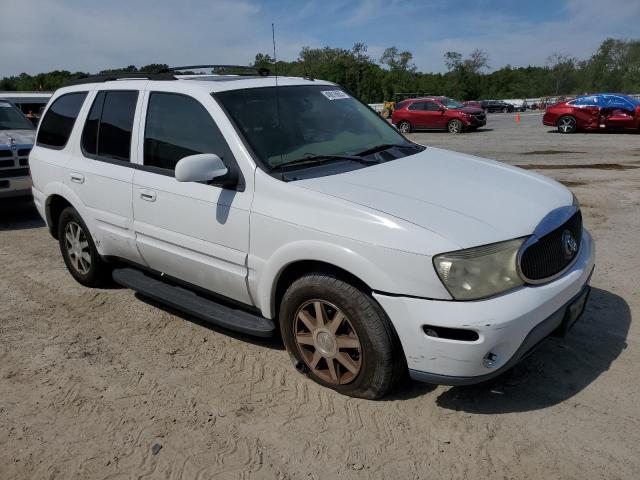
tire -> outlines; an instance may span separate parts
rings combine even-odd
[[[507,108],[503,108],[502,111],[504,113],[508,113],[509,111],[509,109]]]
[[[369,294],[331,274],[317,272],[304,275],[293,282],[284,294],[280,309],[279,320],[284,343],[299,370],[317,383],[349,396],[368,399],[377,399],[389,392],[395,383],[405,375],[407,371],[403,353],[397,336],[386,314]]]
[[[460,120],[456,119],[453,119],[448,122],[447,126],[447,130],[452,134],[456,134],[464,132],[463,131],[464,126],[463,124]]]
[[[410,133],[413,129],[411,125],[408,121],[400,121],[398,125],[398,129],[402,134]]]
[[[557,127],[559,132],[565,134],[569,134],[574,133],[577,129],[577,123],[575,118],[571,116],[567,115],[560,118],[557,123]]]
[[[61,253],[67,268],[76,281],[87,287],[97,287],[107,283],[110,275],[110,269],[98,253],[93,240],[86,225],[76,210],[72,207],[67,207],[61,213],[58,224],[58,236]]]

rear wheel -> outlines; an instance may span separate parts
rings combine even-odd
[[[449,133],[456,134],[461,133],[463,130],[463,124],[460,120],[454,119],[450,121],[449,121],[447,125],[447,129]]]
[[[406,134],[411,132],[412,131],[412,127],[410,123],[406,121],[401,121],[398,125],[398,129],[401,133]]]
[[[299,369],[315,382],[350,396],[371,399],[379,398],[391,389],[395,380],[401,378],[406,370],[399,342],[389,320],[383,310],[371,296],[352,285],[330,274],[312,273],[303,276],[292,283],[284,295],[280,310],[280,326],[286,347]]]
[[[508,107],[507,109],[506,107],[502,109],[503,114],[504,113],[508,113],[509,112]]]
[[[575,132],[577,128],[577,124],[575,118],[571,116],[563,116],[558,120],[557,127],[559,132],[565,134],[569,134]]]
[[[58,236],[60,248],[64,261],[71,275],[80,283],[89,287],[99,286],[105,284],[109,277],[110,269],[100,256],[87,227],[78,213],[73,207],[68,207],[61,213],[58,225]]]

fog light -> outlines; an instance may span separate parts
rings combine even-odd
[[[487,368],[494,368],[498,361],[498,355],[492,352],[488,352],[483,359],[483,365]]]

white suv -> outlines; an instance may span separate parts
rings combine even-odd
[[[139,78],[102,77],[85,79],[55,92],[43,117],[30,158],[36,206],[59,244],[68,270],[82,285],[95,286],[109,277],[150,297],[223,327],[255,335],[280,334],[297,369],[319,383],[351,396],[378,398],[408,372],[412,378],[433,383],[458,385],[480,382],[507,370],[550,334],[566,332],[584,309],[594,262],[594,246],[572,192],[551,179],[507,165],[412,143],[365,105],[335,84],[311,79],[250,75],[181,75],[175,70]]]

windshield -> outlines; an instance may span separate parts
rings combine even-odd
[[[15,107],[11,104],[7,102],[0,102],[0,130],[34,129],[34,125]]]
[[[464,106],[458,102],[452,99],[445,97],[440,100],[442,104],[448,108],[452,109],[463,108]]]
[[[406,140],[391,126],[366,106],[337,87],[329,85],[303,85],[280,87],[267,87],[219,92],[215,94],[265,166],[271,169],[289,164],[300,163],[301,159],[317,156],[357,155],[384,145],[415,145]]]

